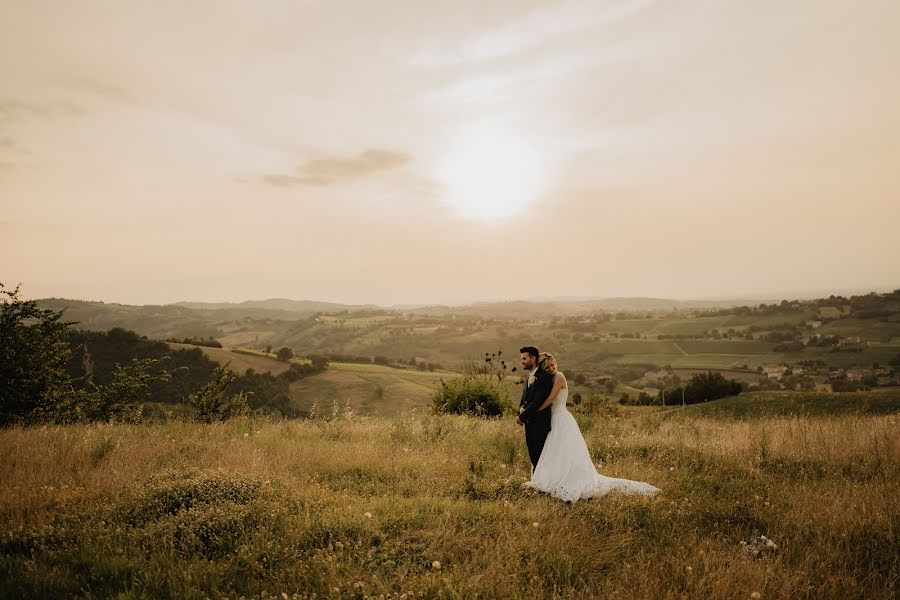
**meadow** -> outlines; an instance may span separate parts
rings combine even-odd
[[[897,397],[886,393],[841,403],[842,394],[819,399],[813,411],[777,393],[767,399],[785,410],[752,410],[767,398],[736,398],[684,409],[599,407],[576,415],[601,473],[655,483],[663,492],[652,499],[614,495],[567,504],[521,489],[529,468],[521,431],[509,417],[497,420],[409,412],[397,417],[363,417],[340,411],[318,420],[278,421],[244,418],[210,426],[178,421],[159,424],[14,427],[0,431],[0,531],[0,595],[4,598],[55,597],[302,598],[498,598],[896,598],[900,581],[900,435]],[[773,554],[753,559],[740,543],[761,534],[778,544]],[[752,402],[738,412],[727,403]]]

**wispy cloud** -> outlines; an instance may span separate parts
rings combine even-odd
[[[137,104],[138,100],[134,94],[121,86],[98,79],[81,77],[60,80],[63,86],[74,91],[85,93],[94,96],[98,96],[108,100],[126,104]]]
[[[286,187],[298,185],[305,186],[329,186],[375,173],[400,167],[408,163],[410,159],[408,154],[376,148],[367,150],[356,156],[346,157],[331,157],[314,159],[309,161],[298,169],[297,174],[268,174],[263,177],[263,181],[273,186]]]
[[[413,57],[410,61],[412,65],[422,67],[446,67],[499,59],[526,53],[556,39],[583,31],[619,23],[644,9],[653,2],[649,0],[626,0],[622,2],[606,5],[600,10],[596,2],[577,1],[537,8],[498,27],[481,32],[456,42],[453,47],[434,48]]]
[[[34,118],[43,118],[59,116],[83,116],[86,111],[81,107],[70,102],[46,103],[40,103],[30,102],[18,99],[1,99],[0,104],[0,121],[11,122],[16,122]]]

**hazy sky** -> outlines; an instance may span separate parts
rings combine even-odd
[[[0,281],[10,287],[21,280],[25,297],[55,296],[132,303],[239,300],[276,297],[390,304],[563,296],[723,297],[813,289],[900,287],[900,3],[894,0],[533,2],[323,1],[0,1]]]

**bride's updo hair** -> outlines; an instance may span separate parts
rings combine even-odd
[[[538,364],[541,369],[545,371],[547,370],[547,366],[550,361],[556,359],[551,353],[547,352],[541,352],[539,356]]]

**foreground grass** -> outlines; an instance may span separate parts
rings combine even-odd
[[[271,422],[245,419],[211,427],[179,422],[142,426],[98,425],[0,430],[0,531],[0,594],[4,597],[282,597],[498,597],[749,598],[756,591],[764,598],[894,598],[900,575],[900,440],[897,415],[855,415],[729,420],[693,414],[658,415],[632,410],[578,417],[594,457],[604,474],[652,482],[664,491],[654,499],[612,495],[570,505],[521,490],[528,463],[520,429],[509,420],[487,421],[461,417],[352,418],[328,422]],[[773,556],[753,560],[743,552],[740,542],[762,533],[780,546]]]

